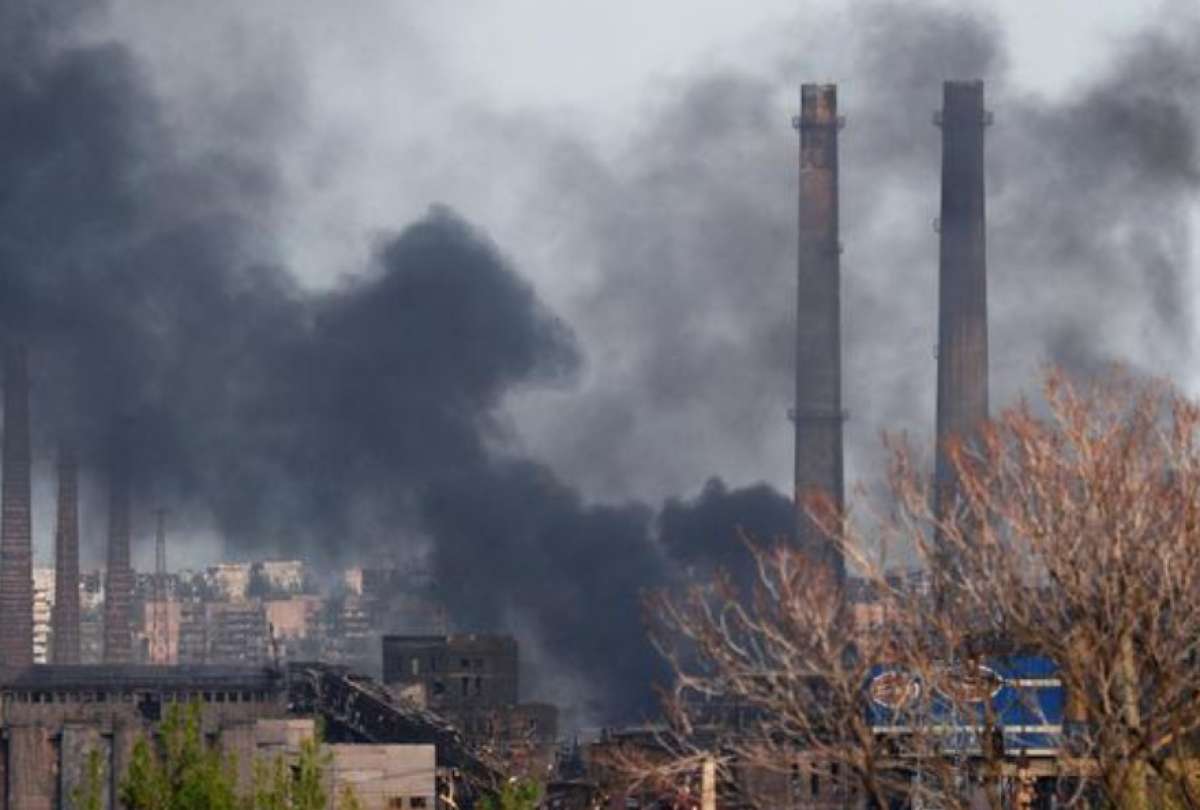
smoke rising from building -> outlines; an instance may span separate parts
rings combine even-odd
[[[638,711],[656,664],[640,633],[638,591],[669,581],[671,570],[730,562],[739,549],[732,524],[766,534],[789,530],[787,499],[754,480],[790,481],[795,231],[795,136],[788,127],[800,80],[836,76],[849,125],[840,139],[848,476],[870,475],[878,428],[901,426],[930,437],[934,411],[934,362],[938,137],[930,122],[944,78],[984,77],[999,124],[989,131],[989,244],[993,401],[1004,403],[1044,358],[1085,369],[1112,357],[1156,370],[1181,368],[1191,349],[1188,211],[1200,176],[1195,146],[1196,27],[1182,24],[1131,39],[1107,70],[1059,104],[1008,89],[1001,36],[989,21],[917,7],[875,6],[821,31],[837,50],[795,31],[761,48],[780,57],[761,69],[711,71],[678,80],[615,159],[552,120],[478,111],[459,148],[486,134],[489,183],[469,170],[472,195],[508,185],[507,165],[533,165],[537,181],[512,199],[556,273],[580,273],[577,291],[550,304],[501,246],[451,208],[435,208],[415,223],[394,222],[332,288],[310,289],[283,266],[274,226],[292,201],[271,152],[272,116],[287,117],[290,92],[249,94],[284,101],[250,106],[239,149],[187,139],[188,122],[165,109],[149,69],[120,44],[75,41],[71,4],[0,2],[0,35],[22,44],[0,60],[0,321],[34,345],[34,450],[49,454],[63,432],[77,437],[84,475],[106,477],[114,431],[133,425],[124,450],[136,512],[162,504],[186,522],[215,526],[237,552],[355,556],[408,536],[425,538],[440,594],[463,630],[521,629],[547,666],[569,673],[596,717]],[[102,548],[104,520],[83,541]],[[713,474],[727,481],[688,495]]]

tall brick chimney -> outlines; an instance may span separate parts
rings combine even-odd
[[[110,471],[109,529],[105,586],[104,635],[104,662],[109,663],[132,663],[132,609],[134,577],[130,561],[131,525],[131,501],[128,475],[119,462]]]
[[[803,500],[812,492],[823,492],[840,511],[844,503],[843,462],[843,424],[840,313],[840,263],[838,173],[838,133],[841,123],[837,110],[836,85],[804,84],[801,91],[801,113],[793,123],[800,131],[799,235],[795,406],[791,413],[795,430],[795,494],[797,543],[814,560],[826,565],[839,581],[845,576],[842,556],[804,512]]]
[[[78,464],[74,449],[69,443],[60,445],[57,473],[58,479],[57,519],[55,538],[55,598],[52,616],[53,642],[51,661],[56,664],[80,664],[79,531],[78,506]]]
[[[988,417],[988,340],[987,329],[984,158],[984,130],[991,120],[984,106],[984,87],[982,81],[953,81],[944,84],[944,107],[936,120],[942,130],[942,160],[940,230],[937,432],[935,504],[938,515],[951,508],[957,496],[954,476],[945,449],[947,441],[955,437],[967,440]]]
[[[0,666],[11,668],[31,666],[33,659],[33,599],[31,531],[31,458],[28,351],[23,344],[14,342],[5,345],[3,361],[4,428],[2,454],[2,480],[0,484],[0,625]]]

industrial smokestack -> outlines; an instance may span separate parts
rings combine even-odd
[[[79,533],[78,508],[78,464],[74,448],[64,443],[59,449],[57,517],[55,540],[55,599],[53,609],[53,638],[52,661],[56,664],[80,664]]]
[[[935,475],[935,508],[940,516],[953,507],[958,492],[946,450],[947,443],[956,439],[968,440],[988,416],[988,355],[986,285],[984,161],[984,131],[991,119],[984,107],[984,90],[982,81],[944,83],[944,108],[935,120],[941,126],[943,147],[940,228],[937,444]]]
[[[130,561],[131,509],[129,479],[118,464],[112,471],[110,481],[109,528],[105,590],[104,659],[105,663],[132,663],[132,609],[134,577]]]
[[[804,500],[813,493],[823,493],[840,512],[844,502],[843,463],[843,426],[840,315],[840,262],[838,176],[838,131],[840,127],[835,85],[805,84],[801,92],[801,114],[793,122],[800,132],[800,157],[798,286],[795,406],[791,414],[795,428],[795,498],[797,543],[813,560],[828,566],[839,582],[844,576],[843,556],[805,513]]]
[[[0,625],[0,665],[10,668],[28,667],[33,661],[33,599],[31,533],[31,462],[28,363],[26,346],[11,342],[4,350],[4,427],[2,457],[3,467],[0,485]]]

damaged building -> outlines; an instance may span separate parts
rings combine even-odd
[[[383,638],[383,680],[386,687],[403,700],[441,715],[460,728],[468,740],[477,745],[524,749],[535,758],[548,760],[557,738],[558,712],[556,707],[547,703],[521,702],[519,690],[519,645],[512,636],[476,634],[446,635],[388,635]]]

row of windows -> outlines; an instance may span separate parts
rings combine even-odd
[[[64,692],[38,691],[7,691],[2,694],[3,704],[67,704],[90,703],[131,703],[144,698],[157,699],[167,702],[188,703],[194,701],[209,703],[241,703],[266,702],[270,696],[268,692],[239,690],[148,692],[111,692],[99,690]]]
[[[460,658],[460,670],[481,672],[486,670],[486,660],[482,658]],[[416,677],[422,674],[422,659],[416,655],[410,658],[409,666],[411,674]],[[440,657],[431,655],[426,664],[429,673],[437,673],[441,667]]]

